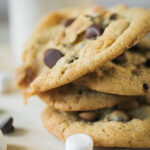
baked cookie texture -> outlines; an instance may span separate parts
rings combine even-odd
[[[103,65],[108,61],[111,60],[120,55],[126,50],[141,40],[144,36],[150,29],[150,22],[149,20],[150,16],[149,12],[142,9],[134,8],[129,9],[125,7],[115,13],[117,13],[118,17],[106,25],[102,34],[97,39],[93,40],[88,40],[88,41],[83,38],[79,43],[86,41],[86,43],[82,44],[81,48],[77,48],[76,47],[77,51],[72,51],[72,53],[68,53],[58,61],[54,67],[50,70],[45,70],[47,71],[41,73],[31,84],[32,90],[34,92],[38,91],[39,92],[46,91],[71,82],[75,80],[89,72],[91,72]],[[64,36],[60,42],[57,41],[56,48],[63,44],[68,44],[74,48],[77,46],[73,46],[74,42],[78,41],[79,34],[84,33],[93,23],[90,16],[98,15],[98,11],[96,11],[96,14],[92,15],[86,12],[78,16],[76,19],[68,28],[64,29]],[[100,23],[107,20],[107,16],[111,12],[106,12],[104,16],[100,14],[99,21]],[[73,62],[69,63],[71,58],[75,56],[77,57]]]
[[[139,108],[124,111],[120,110],[116,110],[116,108],[102,109],[98,110],[99,112],[99,116],[98,120],[94,121],[86,121],[79,117],[79,112],[74,113],[68,112],[58,111],[51,108],[50,107],[46,108],[42,115],[42,119],[45,127],[48,131],[63,141],[65,141],[68,136],[79,133],[83,133],[87,134],[93,138],[95,147],[96,146],[113,147],[144,148],[150,147],[150,134],[149,136],[150,130],[150,106],[142,104]]]
[[[38,95],[40,98],[42,100],[49,106],[54,108],[55,109],[66,111],[78,111],[91,110],[95,110],[101,108],[107,108],[112,107],[124,101],[131,101],[136,99],[138,97],[122,96],[97,92],[93,90],[81,86],[68,84],[68,85],[63,86],[46,92],[40,93]]]
[[[76,18],[83,10],[84,12],[84,8],[71,8],[69,9],[65,9],[60,11],[56,11],[48,14],[44,16],[33,32],[31,36],[25,45],[23,54],[22,58],[23,62],[22,66],[18,67],[15,71],[14,78],[15,76],[15,81],[18,87],[24,90],[26,90],[29,88],[30,84],[40,73],[41,72],[46,69],[46,67],[43,62],[43,58],[44,52],[50,47],[48,46],[54,36],[61,31],[64,25],[65,21],[71,18]]]
[[[114,59],[114,60],[110,61],[95,71],[91,73],[87,74],[74,82],[75,84],[87,86],[89,88],[97,91],[116,94],[121,95],[143,95],[149,92],[148,88],[150,87],[150,39],[145,39],[137,45],[131,48],[123,54]]]
[[[120,6],[113,11],[113,9],[107,12],[102,7],[97,6],[92,8],[79,11],[79,9],[71,9],[53,13],[46,16],[33,33],[31,39],[27,42],[23,56],[24,63],[16,72],[16,81],[19,87],[25,90],[29,93],[34,94],[52,89],[71,82],[86,74],[95,70],[109,61],[122,54],[126,50],[141,40],[146,34],[150,29],[150,16],[149,11],[144,10],[140,8],[132,8],[130,9],[124,6]],[[51,69],[45,66],[43,62],[44,53],[50,48],[54,48],[61,51],[64,56],[59,59],[55,65]],[[91,39],[90,40],[88,28],[96,24],[96,25],[101,24],[101,31],[94,33],[99,36],[97,36]],[[69,18],[75,18],[72,24],[66,27],[63,22]]]

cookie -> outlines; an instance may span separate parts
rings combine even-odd
[[[62,57],[58,60],[56,57],[55,63],[49,67],[45,61],[47,69],[41,72],[35,79],[31,84],[31,93],[42,92],[52,89],[71,82],[88,73],[93,71],[102,66],[110,60],[111,60],[122,54],[123,52],[131,47],[141,40],[150,30],[150,15],[149,11],[144,10],[140,8],[136,8],[118,7],[115,12],[111,11],[103,11],[102,8],[97,7],[93,7],[93,8],[86,10],[82,13],[74,20],[72,24],[60,32],[54,37],[49,49],[50,50],[54,49],[60,51],[64,51],[65,49],[69,49],[68,53],[62,53]],[[51,59],[55,55],[50,56],[43,56]]]
[[[42,115],[42,120],[46,129],[51,133],[61,140],[65,142],[66,138],[74,134],[83,133],[87,134],[92,137],[95,146],[112,147],[145,148],[149,148],[150,146],[150,135],[149,137],[150,129],[150,106],[146,104],[140,104],[139,106],[134,109],[122,110],[124,109],[114,108],[100,109],[96,111],[80,112],[67,112],[54,110],[54,109],[49,107],[45,109],[45,110]]]
[[[40,93],[38,95],[47,105],[56,109],[66,111],[76,111],[91,110],[95,110],[101,108],[107,108],[112,107],[124,101],[128,101],[127,100],[131,101],[134,99],[136,99],[136,97],[125,96],[121,96],[110,94],[108,94],[97,92],[81,86],[68,84],[63,86],[46,92]]]
[[[15,76],[14,74],[15,80],[15,81],[18,87],[25,90],[28,90],[29,87],[31,82],[46,68],[43,61],[43,56],[45,52],[45,50],[50,46],[48,46],[52,39],[56,34],[57,33],[61,32],[64,27],[69,20],[73,18],[75,18],[85,9],[81,8],[73,8],[69,9],[66,9],[58,11],[53,12],[48,14],[44,16],[33,32],[30,38],[26,43],[24,49],[23,55],[22,58],[23,62],[22,66],[18,67],[15,71]]]
[[[113,60],[105,64],[101,67],[95,71],[84,76],[74,82],[75,84],[87,86],[89,88],[97,91],[116,94],[123,95],[143,95],[148,93],[150,85],[150,39],[144,39],[140,44],[133,47],[124,53]]]

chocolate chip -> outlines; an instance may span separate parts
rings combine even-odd
[[[64,22],[64,26],[67,27],[69,26],[74,22],[75,18],[70,18],[72,19],[69,19]]]
[[[122,64],[126,62],[127,60],[124,54],[121,55],[111,61],[114,62],[116,64]]]
[[[147,59],[145,63],[143,64],[148,68],[150,68],[150,59]]]
[[[135,53],[140,51],[140,47],[136,45],[132,47],[128,50],[131,52]]]
[[[95,39],[102,34],[103,31],[102,30],[101,26],[96,24],[91,25],[88,29],[87,28],[86,35],[85,33],[87,39]]]
[[[80,94],[83,94],[83,92],[84,91],[80,90],[79,89],[78,94],[82,95]]]
[[[117,13],[116,15],[115,13],[111,15],[109,19],[112,20],[116,20],[117,18]]]
[[[111,113],[108,118],[109,121],[124,122],[126,122],[130,119],[128,117],[124,112],[120,111],[115,111]]]
[[[79,117],[84,120],[87,121],[96,121],[99,117],[99,112],[93,112],[95,111],[91,112],[83,112],[79,113]]]
[[[148,90],[148,86],[145,82],[143,85],[143,89],[146,90]]]
[[[14,130],[13,123],[13,119],[14,118],[10,117],[5,120],[0,124],[0,128],[3,133],[3,134],[7,134],[13,132]]]
[[[59,50],[55,49],[50,49],[45,52],[44,60],[43,60],[46,66],[49,66],[47,67],[52,68],[56,63],[63,55]]]

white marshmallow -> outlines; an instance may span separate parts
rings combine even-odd
[[[0,150],[6,150],[7,149],[7,145],[3,135],[0,129]]]
[[[13,82],[13,78],[11,74],[7,74],[7,73],[0,72],[0,94],[6,93],[10,92],[14,90]]]
[[[67,138],[66,142],[65,143],[65,150],[93,150],[93,141],[90,136],[89,136],[85,134],[76,134],[74,135],[73,135]]]

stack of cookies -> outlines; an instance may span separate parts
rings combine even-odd
[[[16,83],[23,91],[25,99],[33,95],[38,95],[42,101],[46,103],[47,107],[43,113],[42,120],[46,129],[51,133],[63,141],[65,141],[68,136],[79,133],[85,133],[93,138],[95,146],[114,147],[150,147],[150,99],[148,94],[150,86],[150,39],[142,40],[145,35],[150,31],[150,11],[139,8],[128,8],[122,4],[106,10],[100,6],[96,6],[89,8],[78,8],[66,9],[50,13],[44,17],[34,31],[31,37],[26,44],[23,56],[23,62],[22,66],[15,70],[15,75]]]

